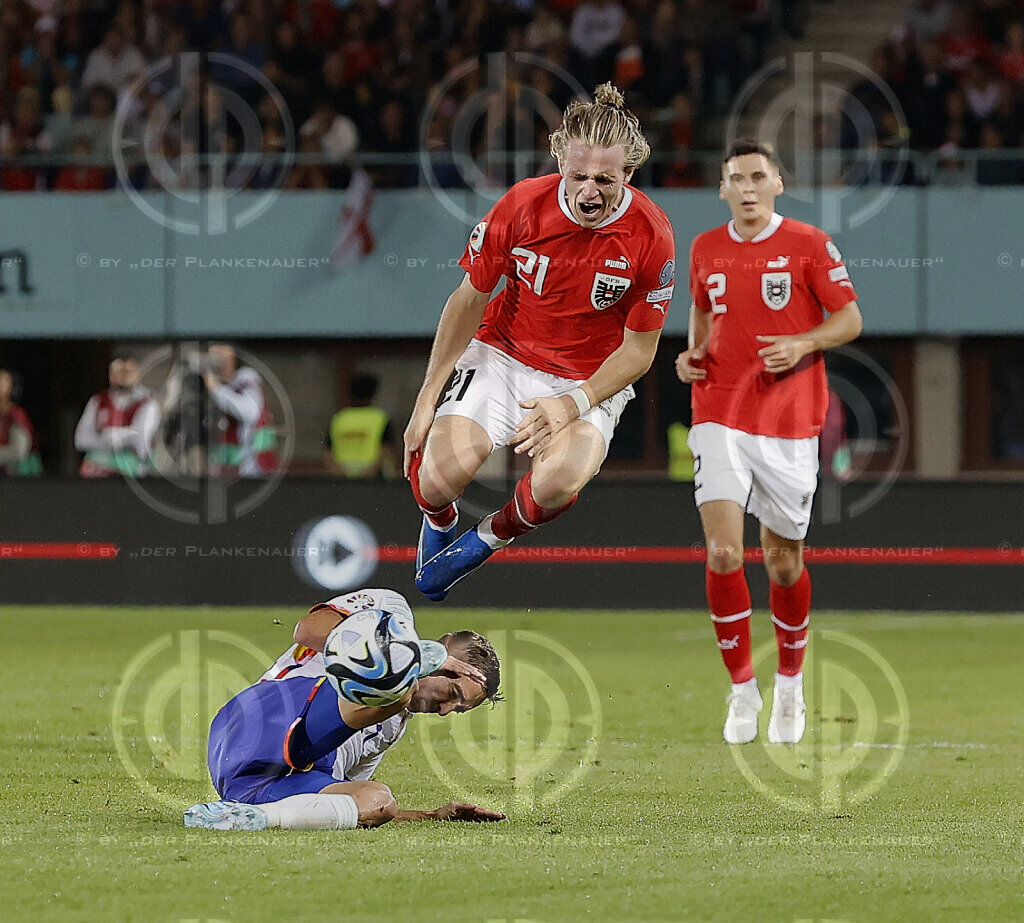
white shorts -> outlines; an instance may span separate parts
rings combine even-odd
[[[439,403],[434,418],[451,415],[468,417],[483,427],[491,439],[493,448],[504,447],[528,412],[517,405],[524,399],[565,395],[581,382],[533,369],[499,350],[474,338],[457,362],[455,378]],[[631,385],[590,409],[580,418],[596,427],[604,439],[606,453],[622,411],[635,393]]]
[[[716,500],[729,500],[737,503],[777,535],[794,541],[803,540],[807,535],[818,470],[818,437],[792,439],[754,435],[713,422],[694,425],[689,431],[688,444],[694,457],[694,493],[697,506]]]

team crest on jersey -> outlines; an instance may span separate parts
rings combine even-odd
[[[481,252],[487,227],[487,221],[481,221],[475,227],[471,233],[468,243],[471,265],[475,260],[476,256]]]
[[[613,305],[619,301],[630,287],[632,280],[624,277],[599,272],[595,275],[590,297],[593,307],[598,310],[603,310]]]
[[[774,272],[772,273],[763,273],[761,277],[761,292],[764,303],[773,310],[782,310],[790,301],[792,285],[792,276],[790,272]]]
[[[675,261],[669,258],[663,266],[659,274],[659,284],[663,287],[667,286],[674,280],[675,274]]]

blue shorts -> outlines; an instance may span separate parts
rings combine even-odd
[[[321,679],[306,677],[296,678],[258,683],[242,691],[222,707],[212,722],[208,746],[208,763],[214,787],[222,799],[257,804],[278,800],[293,794],[316,792],[337,781],[332,772],[340,739],[333,740],[333,749],[318,754],[311,766],[298,769],[289,764],[284,748],[297,719],[304,720],[315,701],[319,712],[337,716],[338,737],[350,736],[353,731],[345,726],[337,711],[337,697],[333,689]]]

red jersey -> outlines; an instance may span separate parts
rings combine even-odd
[[[857,299],[841,254],[829,236],[813,226],[774,214],[767,228],[750,242],[741,240],[733,222],[699,235],[692,244],[690,258],[690,290],[696,309],[713,313],[708,353],[702,365],[708,376],[692,385],[693,423],[715,422],[753,434],[789,438],[804,438],[820,434],[828,405],[828,388],[822,352],[806,355],[794,369],[779,374],[767,372],[757,352],[767,344],[757,341],[757,335],[800,334],[820,324],[826,315]]]
[[[666,215],[645,194],[626,185],[618,209],[593,230],[582,227],[573,217],[565,199],[564,180],[555,174],[518,182],[495,205],[473,231],[461,262],[476,290],[490,293],[504,275],[506,286],[490,300],[476,338],[541,371],[576,380],[588,379],[622,343],[624,328],[640,332],[662,329],[673,290],[675,264],[673,231]]]

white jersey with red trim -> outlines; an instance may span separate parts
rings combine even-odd
[[[410,712],[404,711],[380,723],[357,731],[339,747],[332,773],[340,781],[360,781],[370,779],[387,750],[401,739],[406,730]],[[341,616],[372,609],[381,609],[413,619],[413,615],[406,599],[396,591],[380,588],[367,588],[339,596],[313,607],[310,613],[327,608],[336,610]],[[258,682],[284,681],[298,676],[316,678],[327,676],[322,652],[296,643],[285,651],[263,675]]]

